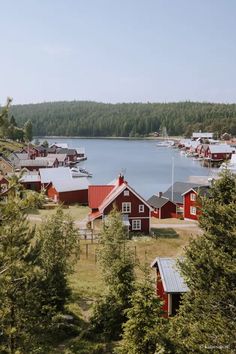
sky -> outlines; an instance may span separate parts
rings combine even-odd
[[[173,102],[190,100],[194,101],[235,103],[236,99],[236,0],[6,0],[0,0],[0,104],[4,104],[8,96],[13,97],[13,104],[35,103],[49,101],[91,100],[101,102]]]

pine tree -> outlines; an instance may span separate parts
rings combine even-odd
[[[74,226],[73,222],[69,215],[64,215],[62,209],[58,208],[55,215],[48,219],[46,221],[40,228],[38,232],[38,239],[41,245],[39,258],[41,267],[42,267],[45,278],[43,285],[44,292],[48,294],[48,301],[53,308],[55,312],[64,311],[64,306],[70,294],[67,276],[72,271],[73,263],[77,258],[79,250],[79,238],[78,231]]]
[[[96,303],[91,321],[93,331],[97,333],[102,333],[106,339],[116,339],[120,336],[122,324],[126,321],[126,316],[124,312],[130,305],[130,297],[133,291],[135,278],[134,271],[134,258],[127,245],[127,233],[123,226],[121,215],[118,211],[113,210],[107,218],[105,226],[100,238],[100,245],[98,257],[107,291],[101,300]]]
[[[123,327],[123,332],[121,344],[117,351],[120,354],[153,354],[156,348],[156,344],[159,339],[158,331],[164,319],[160,317],[161,315],[161,304],[160,300],[156,295],[154,286],[150,276],[149,271],[146,264],[144,271],[144,280],[136,284],[135,289],[131,297],[131,307],[126,312],[128,320]]]
[[[32,129],[33,131],[32,123],[29,119],[25,124],[24,126],[24,130],[25,140],[30,142],[31,140],[32,142],[33,134]]]
[[[37,332],[39,328],[44,322],[44,318],[40,319],[40,312],[41,298],[38,286],[42,278],[42,273],[36,263],[35,250],[36,245],[33,246],[34,233],[34,229],[30,229],[26,217],[21,210],[18,201],[17,197],[12,198],[10,196],[1,209],[0,246],[0,326],[1,330],[0,345],[0,349],[1,353],[16,353],[18,351],[23,353],[30,352],[33,347],[38,343],[38,337]]]
[[[180,263],[180,267],[190,291],[184,296],[182,305],[177,316],[171,322],[171,326],[169,336],[169,350],[173,353],[208,353],[210,349],[213,353],[231,353],[235,351],[236,315],[236,264],[235,259],[236,251],[236,185],[235,178],[227,170],[220,180],[215,181],[209,198],[203,200],[203,213],[199,224],[205,233],[192,241],[186,250],[184,262]]]

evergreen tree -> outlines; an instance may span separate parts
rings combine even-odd
[[[40,318],[41,295],[38,287],[42,278],[42,273],[36,263],[36,259],[35,255],[36,243],[33,247],[34,230],[29,227],[26,217],[20,208],[20,201],[16,196],[12,197],[10,196],[7,201],[1,207],[0,247],[0,326],[1,330],[0,343],[0,349],[1,353],[28,353],[39,344],[38,332],[46,318]]]
[[[33,129],[31,120],[29,120],[25,123],[24,128],[24,130],[25,140],[30,142],[31,140],[32,142],[33,134],[32,129]]]
[[[171,326],[169,334],[169,341],[166,347],[173,353],[208,353],[210,349],[213,353],[235,353],[236,313],[236,264],[235,260],[236,240],[236,185],[235,178],[227,170],[221,178],[215,182],[212,188],[210,197],[203,200],[203,213],[199,223],[204,233],[192,241],[186,250],[184,262],[180,263],[180,267],[190,291],[184,296],[182,305],[177,316],[171,322]]]
[[[128,320],[123,327],[123,332],[121,344],[117,351],[120,354],[151,354],[155,353],[156,345],[159,339],[158,331],[164,319],[160,317],[161,315],[161,304],[160,299],[156,296],[155,289],[150,277],[149,271],[146,266],[144,270],[144,280],[136,284],[135,289],[131,297],[131,307],[126,312]]]
[[[134,289],[134,282],[135,278],[134,271],[134,259],[127,245],[127,232],[123,227],[121,215],[118,211],[113,210],[107,218],[103,231],[100,237],[99,260],[107,291],[105,295],[95,306],[93,315],[91,319],[92,328],[95,333],[101,333],[107,339],[118,339],[121,332],[122,325],[126,320],[126,315],[124,312],[130,305],[130,297]]]
[[[79,237],[77,229],[75,228],[72,220],[69,215],[64,215],[62,209],[58,208],[55,215],[48,219],[47,219],[46,223],[41,226],[38,232],[38,239],[40,243],[40,264],[44,272],[45,279],[42,285],[45,293],[48,294],[48,301],[56,313],[64,310],[64,306],[70,294],[67,277],[72,270],[73,262],[77,259],[79,248]]]

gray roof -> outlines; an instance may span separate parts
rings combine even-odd
[[[37,174],[38,175],[34,174],[25,174],[20,178],[20,182],[25,183],[40,182],[40,176]]]
[[[77,155],[77,153],[76,149],[60,148],[58,149],[57,149],[56,153],[61,154],[73,155]]]
[[[70,180],[70,182],[72,178],[70,168],[68,167],[60,167],[56,168],[49,168],[39,169],[40,174],[41,178],[41,183],[46,184],[52,182],[54,183],[55,181],[60,180]]]
[[[208,185],[202,185],[200,186],[191,188],[187,191],[182,194],[184,195],[188,192],[192,190],[198,193],[198,195],[203,196],[208,196],[210,193],[210,186]]]
[[[194,189],[199,187],[203,185],[199,184],[186,182],[175,182],[173,186],[173,202],[176,203],[183,203],[183,194],[187,191],[193,188]],[[172,186],[170,186],[168,190],[163,193],[163,197],[168,198],[166,199],[172,200]]]
[[[209,145],[209,149],[211,153],[232,153],[233,149],[229,145],[225,144],[221,144],[217,145]]]
[[[213,133],[211,132],[193,132],[192,135],[193,138],[197,138],[198,137],[203,138],[207,137],[211,138],[213,137]]]
[[[52,182],[53,184],[53,185],[58,192],[67,192],[80,190],[84,190],[88,189],[88,187],[89,183],[87,178],[78,178],[74,179],[71,177],[70,179],[66,180],[61,180],[59,179]]]
[[[60,162],[64,162],[67,158],[67,154],[58,154],[60,153],[56,154],[52,153],[53,154],[50,154],[46,157],[45,158],[49,159],[53,159],[53,157],[55,161],[56,159]]]
[[[158,197],[157,195],[153,195],[152,197],[147,200],[148,204],[155,208],[160,208],[166,204],[169,200],[169,199],[162,197]]]
[[[27,153],[13,152],[13,153],[9,155],[9,158],[10,160],[14,160],[16,158],[20,160],[25,160],[29,159],[29,154]]]
[[[47,166],[49,165],[49,161],[47,160],[36,160],[29,159],[25,160],[21,160],[19,164],[20,167],[34,167]]]
[[[189,289],[186,284],[177,267],[177,260],[173,258],[164,258],[158,257],[152,262],[151,267],[153,267],[158,268],[161,278],[164,290],[167,293],[183,293],[189,291]]]
[[[53,155],[51,158],[51,155],[49,155],[46,157],[37,157],[36,156],[35,161],[45,161],[47,167],[48,166],[53,166],[55,162],[57,159],[57,157],[55,157],[55,154],[51,154]]]

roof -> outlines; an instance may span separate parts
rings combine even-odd
[[[46,157],[37,157],[36,156],[35,161],[45,161],[47,167],[48,166],[53,166],[56,160],[57,160],[57,156],[56,158],[54,153],[52,158],[51,155],[50,155]]]
[[[25,174],[20,178],[20,182],[24,183],[28,183],[39,182],[41,181],[39,174]]]
[[[199,138],[204,138],[208,137],[211,138],[213,137],[213,133],[207,132],[193,132],[192,135],[193,138],[197,138],[201,137]]]
[[[209,185],[204,185],[200,186],[191,188],[182,194],[184,195],[192,191],[196,192],[198,195],[203,196],[209,195],[210,187]]]
[[[175,182],[173,186],[173,202],[178,203],[183,203],[183,195],[184,193],[192,188],[197,188],[203,185],[194,183],[186,182]],[[168,198],[166,199],[172,200],[172,186],[170,186],[168,190],[163,193],[163,197]]]
[[[49,168],[39,169],[39,171],[41,178],[41,183],[46,184],[51,183],[49,182],[54,182],[57,180],[68,180],[66,179],[72,180],[71,172],[69,167],[60,167],[56,168]]]
[[[229,145],[225,144],[221,144],[217,145],[209,145],[209,149],[211,153],[232,153],[233,149]]]
[[[98,209],[100,205],[106,197],[111,191],[115,186],[113,185],[90,185],[88,191],[88,195],[89,207],[92,209]]]
[[[14,153],[10,154],[9,158],[11,161],[11,157],[14,158],[14,156],[18,158],[20,160],[28,160],[29,158],[29,154],[27,153],[22,153],[12,152]]]
[[[147,201],[152,207],[156,208],[160,209],[159,208],[163,207],[166,203],[170,201],[172,204],[173,202],[168,199],[164,197],[159,197],[156,195],[154,195],[147,200]]]
[[[164,290],[167,293],[183,293],[189,291],[189,289],[186,284],[177,267],[177,260],[173,258],[164,258],[158,257],[152,262],[151,267],[154,267],[158,269],[160,274]]]
[[[130,190],[131,194],[132,193],[139,199],[150,209],[152,209],[150,205],[132,188],[126,183],[128,182],[123,182],[122,184],[117,186],[111,190],[111,191],[107,196],[99,207],[99,210],[103,212],[103,211],[108,205],[114,201],[117,196],[118,196],[126,189]]]
[[[43,158],[48,159],[54,159],[54,162],[57,158],[58,162],[63,162],[67,159],[67,155],[65,154],[50,154],[46,157]]]
[[[80,190],[84,190],[88,189],[89,183],[88,179],[86,178],[72,178],[71,176],[71,179],[63,180],[64,179],[59,179],[52,182],[53,185],[58,192],[67,192]]]
[[[38,145],[36,146],[32,146],[32,149],[43,152],[47,150],[47,148],[42,145]]]
[[[58,149],[57,149],[56,153],[61,154],[72,155],[76,155],[77,153],[76,149],[60,148]]]
[[[59,143],[55,142],[54,144],[50,145],[50,148],[55,147],[62,148],[66,148],[67,149],[68,148],[68,144],[66,143]]]
[[[19,164],[22,167],[38,167],[43,166],[41,167],[45,166],[45,167],[49,165],[49,161],[44,159],[40,160],[40,159],[31,160],[33,159],[29,159],[25,160],[21,160]]]

